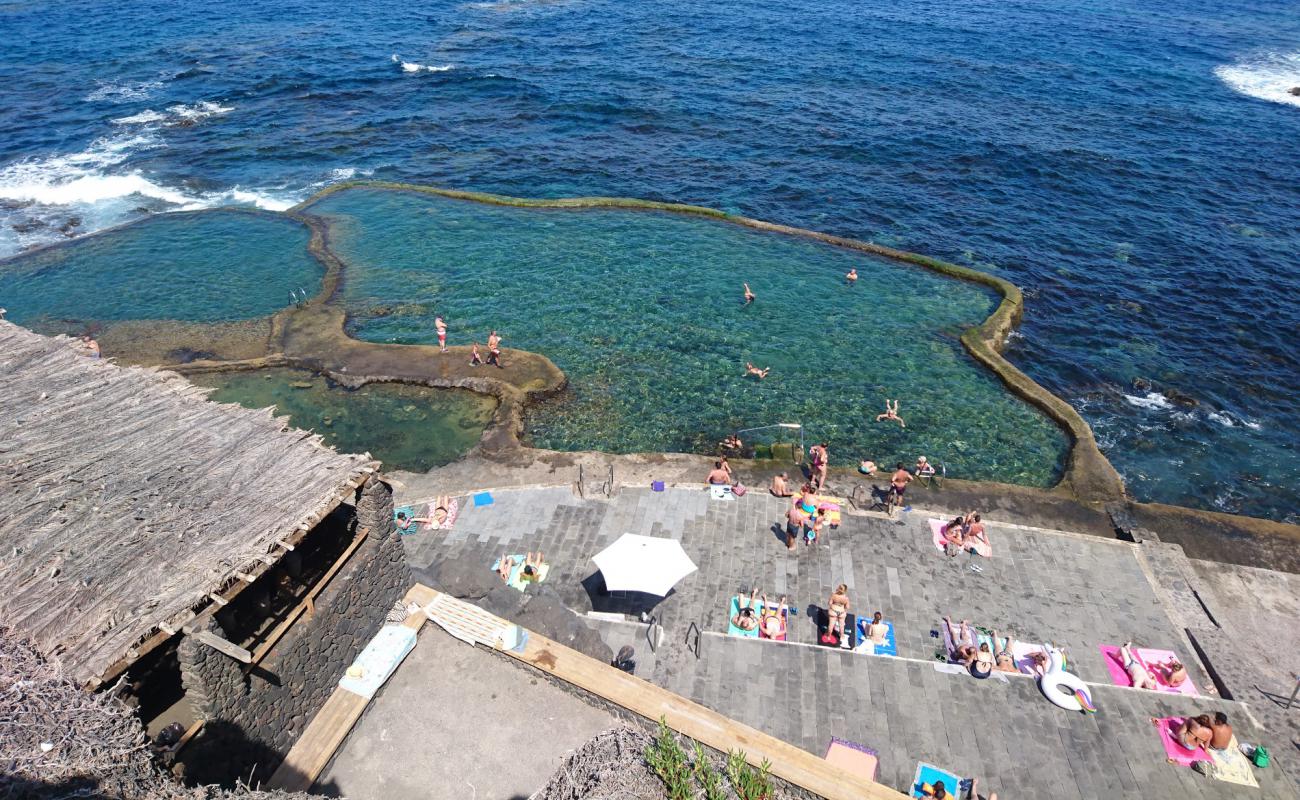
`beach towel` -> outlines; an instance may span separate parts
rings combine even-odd
[[[1022,641],[1016,640],[1012,647],[1012,653],[1016,666],[1022,673],[1034,675],[1034,662],[1030,659],[1033,653],[1042,653],[1045,657],[1048,653],[1043,646]]]
[[[919,762],[910,792],[912,797],[925,798],[924,787],[933,787],[937,781],[942,781],[945,788],[945,793],[954,798],[960,793],[963,780],[955,775],[925,762]]]
[[[742,599],[737,596],[732,596],[730,603],[727,617],[728,627],[728,634],[748,638],[756,638],[760,635],[757,626],[752,630],[746,630],[733,624],[732,620],[736,617],[740,610]],[[759,608],[755,607],[754,612],[757,617]]]
[[[783,629],[781,634],[775,637],[769,636],[760,629],[759,634],[759,638],[777,641],[786,641],[788,636],[788,629],[789,619],[788,608],[781,613],[783,625]],[[771,605],[767,608],[773,608]]]
[[[931,518],[928,520],[932,533],[932,540],[936,547],[941,551],[945,550],[946,541],[944,533],[947,523],[942,520]]]
[[[393,518],[396,529],[402,535],[408,535],[417,532],[422,526],[417,524],[411,523],[405,529],[398,524],[398,515],[403,513],[408,521],[417,516],[414,506],[407,505],[394,508]]]
[[[1189,767],[1196,761],[1207,761],[1211,760],[1205,749],[1199,747],[1194,750],[1190,750],[1184,747],[1177,740],[1174,731],[1182,723],[1184,718],[1172,717],[1158,719],[1155,723],[1165,751],[1170,762]]]
[[[849,650],[854,650],[857,643],[857,629],[858,625],[856,615],[849,613],[845,616],[843,632],[838,641],[834,641],[829,638],[829,616],[826,617],[826,627],[819,629],[819,641],[823,646],[834,647]]]
[[[847,502],[844,498],[822,495],[814,495],[814,501],[817,509],[826,511],[826,522],[833,528],[838,528],[842,521],[842,508]]]
[[[447,530],[452,529],[458,516],[459,508],[459,503],[457,498],[451,498],[448,502],[446,509],[447,513],[445,518],[441,523],[433,522],[427,523],[424,527],[429,528]],[[433,519],[433,513],[427,513],[430,509],[426,506],[426,517]]]
[[[709,487],[711,498],[717,500],[730,500],[734,499],[732,494],[731,487],[727,485],[721,485],[711,484]]]
[[[832,737],[824,757],[827,762],[841,768],[850,773],[874,782],[878,771],[878,753],[874,749],[854,742]]]
[[[371,698],[415,646],[417,637],[415,630],[402,625],[383,626],[362,651],[339,682],[339,686],[367,699]]]
[[[1211,777],[1227,782],[1258,788],[1259,784],[1254,775],[1251,762],[1240,750],[1238,741],[1234,734],[1226,749],[1221,751],[1210,748],[1207,752],[1210,756],[1213,765],[1209,772]]]
[[[893,623],[887,620],[881,620],[886,627],[885,641],[882,645],[876,645],[867,638],[867,630],[871,620],[859,617],[858,622],[858,644],[854,652],[878,655],[898,656]]]
[[[538,569],[538,577],[531,582],[523,578],[523,570],[526,554],[513,554],[508,557],[513,560],[514,564],[511,569],[509,578],[505,583],[523,593],[528,583],[542,583],[549,574],[550,564],[543,563]],[[500,571],[500,559],[496,559],[490,568],[494,571]]]
[[[475,507],[487,506],[494,503],[494,498],[490,492],[479,492],[481,493],[474,494],[472,499]]]
[[[1154,669],[1154,665],[1175,659],[1184,664],[1174,651],[1148,648],[1134,648],[1134,656],[1156,679],[1161,691],[1182,694],[1195,697],[1199,695],[1190,676],[1179,686],[1175,687],[1166,683],[1161,675]],[[1100,645],[1099,649],[1104,659],[1113,684],[1118,686],[1131,687],[1133,683],[1124,667],[1120,647],[1112,645]]]

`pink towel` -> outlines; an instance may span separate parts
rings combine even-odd
[[[1175,687],[1166,683],[1161,674],[1152,666],[1173,659],[1181,661],[1173,651],[1147,648],[1135,648],[1135,658],[1156,678],[1161,691],[1182,694],[1195,697],[1199,695],[1190,676],[1179,686]],[[1130,688],[1133,684],[1124,666],[1120,647],[1111,645],[1100,645],[1099,648],[1105,661],[1113,684]]]
[[[944,532],[946,528],[946,523],[938,519],[931,518],[928,520],[932,533],[933,541],[937,548],[942,551],[945,550],[946,540],[944,536]]]
[[[1208,761],[1212,760],[1206,751],[1199,747],[1194,750],[1189,750],[1176,740],[1174,731],[1177,726],[1181,725],[1183,718],[1163,718],[1155,721],[1168,759],[1182,766],[1189,767],[1196,761]]]

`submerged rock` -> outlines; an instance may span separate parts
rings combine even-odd
[[[1133,379],[1132,386],[1137,391],[1147,392],[1152,390],[1152,384],[1149,380],[1139,377]]]
[[[1168,388],[1163,391],[1163,396],[1174,404],[1186,407],[1195,407],[1199,405],[1199,401],[1195,398],[1175,388]]]
[[[1289,90],[1289,94],[1296,96],[1300,96],[1300,86],[1296,86]]]
[[[299,389],[309,389],[313,387],[312,383],[308,381],[294,381],[289,384],[292,388]]]

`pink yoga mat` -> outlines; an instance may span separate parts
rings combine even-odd
[[[1166,753],[1170,760],[1182,766],[1188,767],[1197,761],[1208,761],[1212,760],[1206,751],[1199,747],[1194,750],[1189,750],[1181,745],[1175,738],[1174,729],[1183,722],[1183,718],[1164,718],[1157,720],[1156,725]]]
[[[1183,663],[1174,651],[1145,648],[1136,648],[1135,653],[1136,658],[1149,672],[1155,676],[1161,691],[1182,694],[1195,697],[1200,696],[1190,676],[1179,686],[1170,686],[1152,669],[1151,665],[1165,662],[1171,659],[1176,659]],[[1123,660],[1118,646],[1108,645],[1100,645],[1099,647],[1107,666],[1113,685],[1132,687],[1132,682],[1123,666]]]

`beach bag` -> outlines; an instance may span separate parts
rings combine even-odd
[[[1262,746],[1256,746],[1251,756],[1251,762],[1258,768],[1266,768],[1269,764],[1270,758],[1267,749]]]
[[[737,497],[743,497],[747,493],[748,489],[740,483],[736,483],[732,488],[732,494]]]

